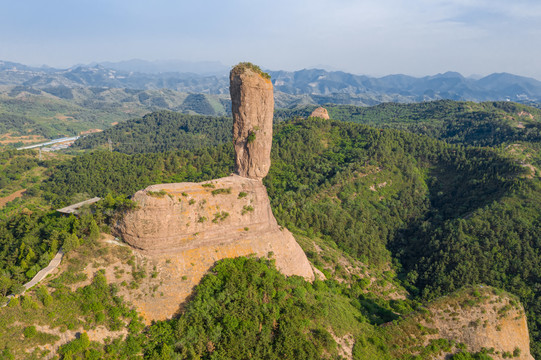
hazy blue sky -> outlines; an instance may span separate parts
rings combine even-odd
[[[167,59],[220,61],[226,65],[248,60],[268,69],[294,70],[322,65],[358,74],[379,75],[402,73],[416,76],[429,75],[450,70],[467,75],[506,72],[541,78],[541,1],[537,0],[379,0],[375,1],[355,0],[190,0],[0,0],[0,59],[35,65],[45,64],[60,67],[96,61],[116,61],[137,58],[148,60]]]

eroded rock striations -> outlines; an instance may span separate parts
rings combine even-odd
[[[267,174],[270,167],[270,156],[272,141],[272,133],[274,105],[273,89],[272,82],[259,68],[250,64],[242,63],[231,70],[230,77],[230,93],[232,102],[233,128],[233,135],[235,151],[236,173],[241,176],[256,179],[263,179]]]
[[[254,65],[240,64],[231,71],[231,92],[234,121],[234,133],[237,173],[228,177],[200,183],[182,183],[153,185],[137,192],[132,198],[139,207],[126,213],[116,226],[116,233],[128,243],[157,264],[168,269],[168,279],[164,286],[166,295],[158,298],[142,297],[133,301],[147,321],[169,318],[173,315],[205,273],[220,259],[251,255],[274,258],[278,269],[286,275],[298,275],[310,280],[314,280],[314,273],[306,256],[289,231],[279,226],[272,213],[266,189],[261,180],[267,174],[270,167],[270,157],[274,100],[270,81]]]
[[[315,117],[328,120],[329,119],[330,119],[327,109],[322,107],[318,107],[311,113],[310,117]]]

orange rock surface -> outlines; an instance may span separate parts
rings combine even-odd
[[[263,179],[267,174],[270,167],[270,155],[272,143],[272,133],[274,106],[273,87],[271,81],[251,69],[247,68],[239,72],[232,69],[230,76],[230,91],[232,103],[233,127],[233,137],[235,152],[236,173],[241,176],[257,179]]]
[[[261,181],[233,175],[228,177],[201,183],[185,183],[153,185],[136,193],[133,198],[140,207],[126,213],[121,221],[117,224],[116,231],[121,237],[164,273],[166,277],[159,289],[163,296],[137,298],[132,300],[147,321],[166,319],[174,315],[207,271],[220,259],[251,255],[274,258],[278,269],[286,275],[298,275],[310,280],[314,280],[314,274],[306,256],[289,231],[279,226],[272,213],[266,190]]]
[[[328,113],[327,109],[326,109],[322,107],[318,107],[311,113],[310,117],[315,117],[324,119],[328,119],[330,118]]]
[[[494,353],[489,354],[494,360],[504,360],[504,353],[511,354],[518,348],[521,354],[513,359],[533,360],[530,351],[530,342],[526,316],[523,308],[517,300],[513,300],[507,295],[496,295],[491,288],[479,287],[480,296],[476,298],[450,297],[439,300],[427,308],[430,313],[429,319],[421,322],[424,326],[437,329],[437,333],[426,338],[444,338],[465,344],[470,352],[477,352],[483,349],[494,349]]]

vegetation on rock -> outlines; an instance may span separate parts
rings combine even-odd
[[[270,79],[272,77],[267,73],[263,71],[262,71],[260,67],[250,62],[240,62],[240,63],[233,67],[231,71],[232,76],[233,75],[239,75],[243,73],[244,71],[248,69],[260,75],[264,78],[266,79]]]

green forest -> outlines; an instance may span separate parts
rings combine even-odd
[[[138,153],[161,152],[173,149],[184,150],[190,150],[218,145],[232,140],[231,130],[233,125],[231,118],[193,115],[188,115],[164,110],[146,115],[143,118],[119,124],[101,133],[81,138],[74,143],[73,149],[91,149],[100,147],[107,148],[110,140],[113,150],[129,154]]]
[[[354,358],[411,359],[379,325],[420,310],[422,305],[468,286],[489,285],[518,296],[526,311],[533,357],[541,356],[541,250],[540,110],[513,103],[473,103],[440,101],[420,104],[384,104],[373,107],[328,106],[332,120],[305,118],[312,108],[276,111],[271,170],[264,180],[277,222],[293,231],[297,238],[313,239],[366,265],[381,275],[390,269],[397,275],[388,279],[409,293],[408,300],[386,300],[366,291],[362,279],[351,279],[344,283],[331,279],[310,284],[294,277],[285,279],[267,259],[240,259],[220,261],[198,286],[181,316],[172,320],[156,323],[142,332],[135,319],[127,340],[100,345],[81,338],[60,350],[63,358],[131,358],[135,355],[150,359],[185,358],[339,358],[336,343],[329,331],[355,334]],[[6,162],[0,168],[0,189],[32,189],[30,193],[6,205],[0,215],[0,296],[18,292],[21,285],[47,263],[61,245],[75,253],[96,246],[96,232],[105,231],[121,209],[132,206],[126,197],[149,185],[159,183],[208,180],[229,175],[233,170],[233,148],[230,141],[231,119],[157,112],[81,140],[72,154],[39,161],[33,152],[8,152],[0,154]],[[54,209],[95,196],[105,198],[80,218],[57,216]],[[456,359],[488,359],[490,354],[462,352]],[[456,345],[440,342],[431,345],[434,353]],[[111,139],[115,152],[98,148]],[[115,300],[113,289],[101,294]],[[418,355],[428,359],[429,352]]]
[[[447,142],[466,145],[485,146],[495,146],[505,143],[520,141],[540,142],[541,138],[541,109],[510,102],[486,102],[480,103],[445,100],[410,104],[386,103],[370,107],[361,107],[349,105],[336,105],[330,104],[325,106],[331,118],[337,120],[366,124],[374,127],[402,129],[414,133],[427,135]],[[276,111],[275,120],[285,120],[292,117],[308,117],[316,106],[308,106],[294,109],[280,109]]]

